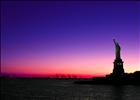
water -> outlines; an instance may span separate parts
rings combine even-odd
[[[81,85],[73,84],[71,83],[75,80],[50,80],[28,79],[22,79],[10,80],[6,80],[2,79],[1,82],[1,100],[140,100],[140,86],[136,86],[130,85],[122,86],[104,85]]]

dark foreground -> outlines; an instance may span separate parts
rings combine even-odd
[[[139,96],[140,90],[140,86],[128,85],[119,86],[111,85],[82,85],[72,84],[72,83],[77,80],[71,79],[67,80],[51,79],[1,79],[1,95],[0,99],[3,100],[140,100],[140,94]]]

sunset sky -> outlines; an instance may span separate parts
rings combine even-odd
[[[21,74],[26,75],[37,76],[37,75],[44,76],[50,74],[65,74],[88,75],[98,76],[111,73],[113,68],[113,62],[115,58],[115,51],[114,44],[112,39],[115,38],[119,43],[121,47],[121,57],[124,62],[124,66],[125,72],[133,72],[140,69],[140,2],[106,2],[101,1],[99,2],[96,1],[92,2],[78,2],[70,1],[66,2],[62,1],[61,2],[51,1],[35,1],[37,2],[29,1],[3,1],[1,4],[1,69],[1,73],[15,74],[19,75]]]

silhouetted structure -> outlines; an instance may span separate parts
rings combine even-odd
[[[133,73],[125,73],[124,70],[123,66],[123,62],[121,58],[121,48],[118,42],[115,41],[115,39],[113,39],[115,46],[115,59],[113,63],[114,63],[114,67],[112,73],[108,75],[105,76],[107,77],[96,77],[91,80],[77,81],[76,81],[73,83],[80,84],[110,84],[125,85],[127,84],[132,85],[140,85],[140,79],[139,81],[140,75],[140,71],[137,71]]]
[[[115,39],[113,39],[115,46],[115,53],[116,57],[114,61],[114,67],[112,75],[113,75],[113,76],[118,78],[119,77],[123,77],[124,75],[123,61],[122,61],[120,52],[121,50],[121,48],[118,42],[115,41]]]

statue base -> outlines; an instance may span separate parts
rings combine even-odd
[[[116,77],[120,77],[124,76],[124,73],[123,62],[121,58],[117,59],[115,59],[114,62],[114,66],[112,75],[115,77],[116,75]]]

